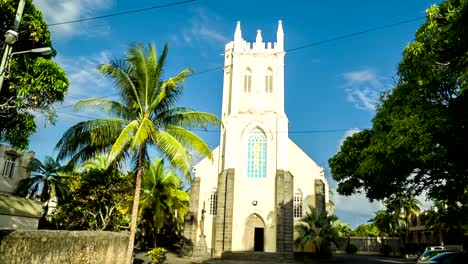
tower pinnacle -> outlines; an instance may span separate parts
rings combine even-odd
[[[284,33],[282,24],[282,20],[280,20],[278,21],[277,38],[277,46],[281,49],[285,48],[284,47]]]
[[[240,21],[237,21],[237,23],[234,35],[234,39],[235,41],[237,40],[241,40],[242,38],[241,28]]]

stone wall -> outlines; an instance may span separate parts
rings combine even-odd
[[[66,231],[44,230],[0,230],[0,263],[9,264],[60,264],[64,263],[73,264],[90,264],[94,263],[105,264],[125,264],[125,256],[128,243],[128,233],[89,231]]]
[[[277,170],[276,177],[276,194],[277,216],[277,230],[276,228],[277,236],[277,242],[276,251],[280,253],[288,253],[292,254],[293,250],[293,181],[293,176],[289,172],[282,170]]]
[[[224,171],[219,175],[217,188],[218,194],[217,208],[216,223],[215,245],[214,254],[217,256],[221,256],[222,253],[226,251],[231,251],[232,239],[232,226],[234,190],[234,185],[235,169],[229,169]]]

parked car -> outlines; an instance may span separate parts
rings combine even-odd
[[[457,252],[445,251],[437,250],[439,251],[431,251],[436,253],[436,254],[429,258],[424,260],[425,261],[420,261],[418,260],[417,264],[438,264],[436,263],[443,264],[467,264],[468,262],[468,253],[461,252]]]
[[[424,261],[426,261],[435,256],[442,253],[449,252],[455,252],[452,250],[436,249],[434,250],[427,250],[420,255],[417,260],[417,263],[427,263]]]

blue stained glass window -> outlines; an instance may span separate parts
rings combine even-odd
[[[266,138],[264,134],[260,132],[255,132],[250,135],[248,142],[247,172],[248,178],[266,178]]]

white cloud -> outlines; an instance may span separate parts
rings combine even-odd
[[[228,42],[228,38],[221,33],[216,27],[217,23],[223,19],[219,16],[203,8],[198,8],[194,10],[194,14],[192,18],[188,21],[188,27],[182,29],[179,35],[175,35],[171,36],[171,39],[175,39],[183,42],[188,45],[192,45],[198,43],[207,41],[212,42],[219,44],[220,43],[224,44],[224,43]]]
[[[365,70],[349,72],[343,74],[343,77],[346,81],[345,85],[345,89],[347,94],[347,100],[352,103],[353,103],[356,108],[369,111],[374,111],[375,109],[381,92],[385,90],[391,88],[388,80],[377,75],[375,71],[370,69],[365,69]]]
[[[342,138],[338,140],[337,145],[337,151],[340,151],[341,147],[343,144],[344,140],[348,137],[352,136],[354,134],[363,131],[357,128],[352,128],[348,130],[344,133],[344,134]]]
[[[369,215],[371,217],[373,213],[383,208],[382,202],[375,201],[371,203],[365,196],[365,194],[359,194],[348,196],[344,196],[337,194],[330,198],[335,204],[336,209],[342,212],[355,214],[362,215]]]
[[[112,88],[112,83],[107,79],[97,70],[97,66],[100,64],[109,62],[110,53],[107,51],[101,51],[100,53],[87,56],[71,57],[69,58],[58,55],[55,60],[65,71],[70,81],[68,92],[62,105],[57,105],[58,112],[62,112],[64,111],[69,112],[73,107],[63,107],[73,105],[78,101],[86,98],[106,96],[116,93]]]
[[[35,4],[43,13],[46,21],[49,24],[59,23],[67,21],[71,21],[90,17],[97,14],[98,11],[107,9],[111,7],[113,0],[46,0],[44,1],[36,1]],[[67,37],[75,35],[87,35],[91,36],[95,33],[99,33],[99,36],[108,35],[110,32],[110,26],[102,20],[88,21],[51,26],[50,29],[54,36],[59,37]]]

